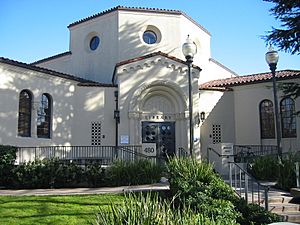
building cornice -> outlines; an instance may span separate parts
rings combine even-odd
[[[70,28],[82,23],[83,23],[110,13],[117,11],[139,12],[146,13],[166,14],[173,15],[181,15],[185,17],[201,29],[206,33],[211,36],[211,35],[207,29],[206,29],[190,17],[183,12],[179,10],[172,10],[155,8],[135,7],[117,6],[115,7],[101,12],[85,18],[74,22],[67,26]]]

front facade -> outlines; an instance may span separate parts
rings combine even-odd
[[[114,146],[151,144],[157,147],[157,155],[166,154],[176,154],[183,149],[187,151],[189,147],[189,117],[188,102],[189,90],[187,68],[181,48],[188,35],[196,45],[197,49],[192,68],[192,85],[194,142],[195,156],[200,157],[208,145],[217,141],[244,144],[263,143],[252,129],[260,129],[244,117],[246,100],[253,93],[251,89],[237,86],[231,91],[223,91],[203,88],[199,90],[199,86],[218,79],[233,79],[238,75],[210,57],[210,33],[181,11],[121,7],[114,8],[68,25],[70,32],[70,47],[69,51],[30,64],[26,64],[3,58],[0,61],[0,93],[1,97],[0,108],[0,143],[21,146]],[[260,84],[261,94],[254,101],[269,98],[270,91]],[[203,112],[207,117],[202,123],[199,115]],[[262,140],[268,144],[272,144],[272,140]],[[213,124],[214,134],[210,133]],[[299,134],[295,141],[299,143]],[[253,120],[258,120],[253,113]],[[299,76],[292,78],[299,80]],[[299,108],[298,101],[295,108]]]

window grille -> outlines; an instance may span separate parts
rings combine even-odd
[[[221,143],[222,138],[221,137],[221,125],[219,124],[213,124],[212,127],[212,134],[213,144],[220,143]]]
[[[95,122],[91,122],[91,145],[94,146],[100,146],[101,144],[101,122],[97,121],[93,121]]]

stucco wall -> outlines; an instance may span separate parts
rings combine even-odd
[[[205,112],[206,117],[204,121],[201,125],[200,132],[200,136],[201,154],[206,158],[207,148],[210,144],[213,144],[213,130],[212,125],[221,125],[221,143],[235,143],[235,134],[236,136],[235,124],[234,117],[235,119],[234,102],[235,97],[233,92],[206,91],[200,91],[200,113],[201,111]]]
[[[40,146],[63,145],[91,145],[91,121],[100,121],[102,126],[102,132],[103,136],[101,145],[113,145],[114,127],[113,113],[114,107],[114,92],[115,88],[93,87],[82,87],[77,85],[78,82],[34,71],[6,64],[0,64],[0,94],[1,98],[0,105],[1,110],[0,117],[0,143],[21,146]],[[25,89],[32,92],[33,98],[31,137],[19,137],[17,133],[18,126],[19,96],[20,92]],[[36,131],[36,115],[40,99],[43,93],[50,94],[52,101],[52,105],[51,138],[37,138]]]
[[[272,145],[276,145],[276,139],[261,139],[260,132],[259,107],[260,102],[265,99],[271,100],[274,105],[273,96],[272,82],[264,82],[266,83],[251,85],[245,85],[238,87],[234,87],[235,99],[234,106],[235,108],[236,143],[241,145],[254,144],[260,145],[261,144]],[[282,146],[284,150],[293,149],[300,149],[300,118],[298,117],[296,118],[297,128],[297,138],[282,138]],[[300,100],[299,98],[295,100],[296,111],[300,111]],[[282,98],[283,94],[279,89],[278,93],[279,103]],[[287,82],[294,82],[290,80]],[[293,80],[297,82],[300,81]]]

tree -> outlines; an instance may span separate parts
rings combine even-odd
[[[278,47],[278,49],[292,54],[296,54],[300,55],[300,0],[263,0],[263,1],[275,3],[274,7],[270,9],[271,14],[275,16],[275,18],[281,22],[281,28],[276,28],[272,27],[272,31],[268,31],[266,36],[263,36],[266,42],[273,45]]]

